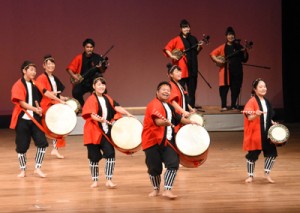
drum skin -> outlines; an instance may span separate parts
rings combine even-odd
[[[111,136],[113,141],[116,146],[116,149],[126,154],[132,154],[140,150],[141,149],[142,135],[143,126],[141,122],[135,118],[131,117],[123,117],[119,119],[113,124],[111,131]]]
[[[271,126],[268,131],[268,138],[270,138],[271,142],[275,144],[276,145],[281,145],[287,142],[289,138],[290,133],[287,127],[281,124],[275,124]]]
[[[74,111],[76,114],[81,110],[81,106],[79,102],[75,99],[73,98],[69,98],[66,102],[66,104],[70,106]]]
[[[76,114],[73,110],[69,105],[65,104],[57,103],[59,104],[55,104],[48,108],[42,120],[42,124],[46,131],[46,135],[51,138],[58,138],[66,136],[72,132],[75,127],[77,122],[77,118]]]
[[[192,113],[188,118],[189,120],[197,122],[203,127],[204,125],[204,119],[202,115],[196,113]]]
[[[191,168],[199,167],[201,165],[206,161],[208,153],[208,151],[210,143],[210,137],[208,133],[204,127],[198,125],[188,124],[179,129],[175,139],[176,145],[178,149],[180,152],[180,164],[186,167]]]

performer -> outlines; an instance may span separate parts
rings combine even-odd
[[[276,123],[271,119],[274,114],[270,103],[265,97],[267,90],[266,83],[260,78],[259,78],[252,82],[252,96],[246,104],[244,108],[245,115],[244,120],[244,136],[243,149],[248,152],[246,155],[247,162],[247,166],[248,178],[244,181],[247,183],[252,183],[254,176],[255,161],[256,162],[262,150],[265,158],[264,172],[267,182],[274,183],[270,176],[271,170],[275,162],[277,155],[277,150],[275,144],[272,143],[268,137],[268,131],[271,125]]]
[[[107,88],[105,79],[101,77],[96,77],[93,82],[94,93],[87,99],[82,111],[82,116],[86,121],[84,127],[84,145],[87,147],[88,157],[90,163],[90,167],[92,179],[93,182],[91,186],[93,188],[98,186],[99,172],[98,166],[101,159],[104,158],[106,159],[105,170],[106,180],[106,187],[111,188],[115,188],[116,186],[112,181],[113,174],[115,165],[115,149],[112,144],[111,137],[111,127],[110,123],[116,119],[120,118],[122,113],[123,114],[128,116],[132,116],[127,110],[122,107],[114,100],[110,96],[106,94],[106,88]]]
[[[46,55],[44,56],[43,67],[45,71],[45,72],[41,74],[37,77],[36,82],[38,82],[54,95],[64,101],[68,101],[68,98],[60,94],[64,91],[65,87],[61,81],[54,75],[53,74],[55,70],[55,59],[50,55]],[[51,154],[61,159],[65,157],[58,152],[58,148],[66,146],[65,145],[65,140],[61,138],[57,139],[52,139],[53,147]],[[58,103],[47,97],[43,97],[41,101],[41,108],[42,106],[44,116],[49,107],[56,103]]]
[[[156,97],[147,106],[143,123],[144,125],[142,133],[142,148],[145,153],[146,158],[145,162],[147,166],[150,179],[154,190],[148,195],[151,197],[159,195],[161,178],[163,167],[162,163],[164,163],[167,169],[164,175],[164,191],[162,195],[173,200],[178,195],[174,195],[171,190],[179,167],[179,157],[175,149],[175,135],[173,126],[177,126],[180,122],[184,124],[198,124],[195,122],[187,119],[176,113],[174,108],[168,101],[171,91],[171,86],[169,82],[162,82],[157,85]]]
[[[16,145],[16,152],[18,153],[18,157],[21,171],[18,177],[26,177],[26,153],[29,148],[31,139],[32,138],[37,148],[36,156],[35,161],[36,161],[34,173],[42,177],[46,177],[46,175],[42,172],[41,167],[48,143],[44,133],[44,132],[37,126],[41,124],[41,117],[43,111],[39,104],[42,97],[42,95],[62,103],[66,103],[65,102],[56,97],[53,93],[49,91],[37,82],[33,81],[36,75],[36,65],[30,61],[24,61],[21,66],[21,70],[23,77],[16,82],[13,86],[11,92],[11,99],[15,106],[13,110],[10,126],[11,129],[15,129],[16,133],[16,137],[15,141]]]
[[[82,108],[83,104],[84,106],[84,101],[83,96],[87,93],[93,91],[92,83],[94,78],[97,77],[102,76],[102,73],[104,73],[107,67],[106,67],[105,63],[102,63],[104,60],[101,55],[94,53],[95,42],[90,38],[88,38],[83,41],[83,45],[84,51],[82,54],[78,54],[71,62],[66,69],[70,76],[73,83],[72,96],[80,102]],[[81,76],[85,76],[84,77],[83,81]]]
[[[226,43],[219,46],[210,53],[211,58],[219,67],[219,92],[221,99],[221,111],[225,111],[228,110],[227,105],[227,95],[230,88],[231,94],[231,109],[233,110],[237,109],[237,102],[240,92],[242,86],[243,78],[243,67],[242,63],[248,62],[249,55],[247,49],[242,46],[239,41],[235,39],[235,32],[232,27],[228,27],[225,33],[226,39]]]
[[[189,97],[188,97],[187,93],[184,89],[179,82],[181,78],[182,73],[180,67],[176,65],[171,65],[173,64],[169,63],[167,65],[168,70],[168,74],[170,78],[171,92],[170,97],[168,101],[171,105],[172,104],[178,114],[182,114],[181,115],[186,118],[189,117],[191,113],[195,113],[197,111],[191,107],[188,102]],[[178,131],[181,126],[180,124],[175,127],[175,132],[179,132]]]
[[[182,72],[182,79],[179,81],[182,86],[187,89],[189,97],[189,103],[192,108],[195,108],[195,96],[197,87],[198,71],[198,53],[202,50],[202,46],[203,42],[199,42],[197,38],[191,34],[191,28],[189,22],[183,18],[180,23],[180,27],[181,31],[179,35],[172,39],[168,42],[164,49],[164,54],[168,57],[172,59],[172,63],[180,67]],[[179,50],[182,52],[189,49],[181,58],[172,53],[175,50]],[[198,111],[203,111],[202,109]]]

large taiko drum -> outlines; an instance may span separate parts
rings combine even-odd
[[[141,122],[135,118],[131,117],[123,117],[119,119],[113,124],[111,131],[111,136],[114,143],[119,151],[124,153],[127,154],[132,154],[140,150],[141,148],[141,144],[142,140],[141,138],[143,126]]]
[[[204,127],[197,125],[192,124],[188,124],[179,129],[175,139],[176,145],[177,147],[180,152],[180,164],[184,166],[184,167],[193,168],[198,167],[204,163],[206,161],[210,144],[210,137],[207,131]]]
[[[55,104],[48,108],[43,118],[42,123],[46,131],[46,135],[51,138],[58,138],[66,136],[70,133],[72,132],[75,127],[77,122],[77,118],[76,114],[72,108],[69,105],[65,104],[57,103],[59,104]]]
[[[202,126],[204,126],[204,119],[202,115],[197,113],[191,113],[189,117],[187,118],[190,120],[197,122]]]
[[[290,134],[288,128],[282,124],[275,124],[271,126],[268,131],[268,138],[270,138],[271,142],[275,144],[275,145],[279,145],[279,146],[284,144],[288,141]]]
[[[73,98],[69,98],[66,102],[66,104],[70,106],[75,112],[76,114],[80,112],[81,108],[81,106],[78,100]]]

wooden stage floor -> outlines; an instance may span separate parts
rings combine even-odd
[[[0,129],[0,151],[1,155],[0,166],[1,173],[0,180],[0,212],[117,212],[218,212],[231,213],[235,212],[252,213],[262,213],[299,212],[300,208],[300,124],[287,124],[291,134],[288,144],[278,148],[279,156],[276,161],[271,176],[277,182],[273,184],[267,183],[263,176],[263,158],[261,154],[256,166],[256,175],[253,183],[249,184],[243,183],[246,176],[246,163],[242,149],[243,131],[223,132],[209,132],[211,141],[207,161],[198,168],[180,168],[172,191],[180,197],[174,200],[169,200],[162,196],[154,197],[147,197],[152,190],[144,162],[144,154],[141,150],[131,156],[129,156],[117,151],[115,173],[113,181],[118,185],[116,189],[107,189],[104,184],[103,167],[104,160],[100,162],[100,188],[90,188],[91,181],[87,153],[82,141],[82,135],[67,137],[67,146],[59,151],[65,155],[65,159],[57,159],[50,155],[51,148],[47,150],[42,169],[47,175],[46,179],[33,175],[35,148],[33,142],[27,155],[28,161],[27,177],[18,179],[19,167],[14,142],[14,131],[6,129]]]

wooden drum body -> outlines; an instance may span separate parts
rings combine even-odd
[[[268,138],[270,138],[271,142],[275,144],[276,145],[282,145],[286,143],[288,141],[290,133],[287,127],[281,124],[275,124],[271,126],[268,131]]]
[[[59,104],[55,104],[48,108],[46,112],[42,123],[46,131],[46,135],[51,138],[60,138],[66,136],[70,133],[72,132],[76,125],[77,121],[77,117],[75,113],[71,107],[69,105],[65,104],[57,103]]]
[[[184,126],[177,132],[176,139],[175,138],[177,148],[180,152],[180,164],[186,167],[191,168],[199,167],[201,165],[206,161],[208,153],[208,149],[210,144],[210,137],[207,131],[204,127],[197,125],[189,124]]]
[[[119,119],[113,124],[111,131],[111,136],[114,143],[119,151],[124,153],[127,154],[132,154],[140,150],[141,148],[142,136],[141,138],[143,127],[143,126],[141,122],[135,118],[131,117],[123,117]]]

